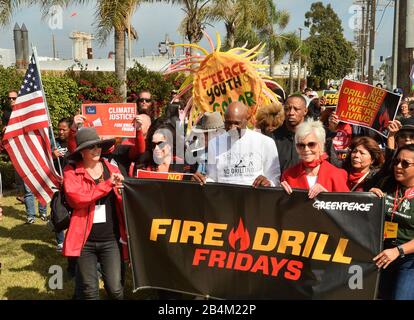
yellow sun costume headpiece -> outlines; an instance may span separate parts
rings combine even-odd
[[[249,125],[253,126],[255,122],[255,115],[259,107],[273,103],[279,103],[277,95],[265,84],[283,89],[275,82],[266,77],[260,70],[267,66],[254,59],[262,52],[265,45],[258,45],[251,49],[242,48],[233,48],[226,52],[220,52],[221,44],[220,36],[217,32],[217,46],[215,47],[210,37],[203,31],[210,45],[211,53],[197,44],[176,44],[175,46],[189,47],[198,50],[201,54],[193,55],[183,59],[170,66],[165,73],[169,74],[179,72],[190,72],[181,86],[175,99],[179,98],[192,89],[192,95],[184,110],[184,116],[190,111],[189,130],[205,112],[219,111],[223,115],[230,103],[236,101],[242,101],[249,109]]]

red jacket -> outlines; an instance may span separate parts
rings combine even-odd
[[[109,179],[98,184],[92,179],[83,166],[83,162],[77,162],[76,167],[70,166],[66,166],[64,170],[64,178],[63,183],[66,200],[73,209],[69,227],[65,237],[63,252],[63,256],[80,256],[81,251],[87,240],[92,229],[94,217],[95,202],[109,193],[114,190],[116,197],[116,212],[118,217],[122,247],[122,253],[125,260],[128,260],[127,238],[124,217],[123,213],[122,198],[117,189],[115,189]],[[119,169],[115,166],[111,165],[108,161],[103,160],[110,173],[120,173]]]
[[[325,160],[321,163],[317,179],[317,183],[321,184],[328,192],[349,192],[349,189],[347,185],[347,172],[344,170],[336,167]],[[284,171],[282,175],[281,181],[287,181],[292,188],[304,189],[308,190],[310,189],[307,181],[305,168],[301,162]]]

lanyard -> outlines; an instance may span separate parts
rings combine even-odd
[[[397,185],[397,189],[396,191],[394,200],[394,204],[391,216],[391,221],[392,223],[395,213],[395,212],[404,200],[408,198],[410,199],[414,197],[413,196],[414,188],[410,188],[405,191],[404,196],[403,196],[400,198],[398,198],[399,190],[399,188]],[[398,203],[397,200],[397,198],[398,199]]]

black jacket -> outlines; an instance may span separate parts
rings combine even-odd
[[[268,135],[275,141],[277,148],[281,173],[290,167],[298,163],[300,160],[296,150],[295,145],[294,139],[295,133],[290,131],[286,128],[285,123],[283,125]]]
[[[279,159],[281,173],[290,167],[300,162],[300,158],[296,150],[294,138],[295,134],[294,132],[289,131],[284,123],[283,125],[268,135],[276,142]],[[325,129],[327,131],[325,149],[327,153],[329,158],[329,162],[337,167],[341,168],[342,164],[337,158],[335,152],[330,135],[329,131]]]

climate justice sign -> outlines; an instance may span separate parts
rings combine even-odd
[[[372,259],[381,250],[382,234],[382,200],[370,194],[328,193],[318,196],[318,200],[307,199],[307,192],[295,191],[290,197],[282,190],[275,188],[255,188],[244,186],[217,184],[208,184],[204,186],[189,182],[178,182],[155,180],[127,179],[124,184],[123,194],[133,272],[134,290],[151,287],[184,292],[196,295],[232,299],[374,299],[378,274]],[[360,276],[361,286],[352,286],[352,276]]]
[[[86,121],[85,125],[95,128],[99,136],[104,137],[125,137],[134,138],[136,134],[135,129],[136,103],[98,103],[96,104],[82,104],[82,115],[86,117]]]

